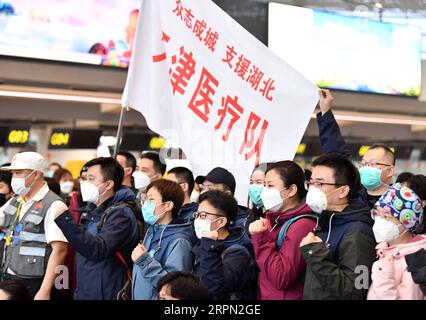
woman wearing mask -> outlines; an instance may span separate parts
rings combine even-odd
[[[163,276],[172,271],[188,271],[192,270],[193,264],[193,259],[191,251],[193,243],[193,233],[191,223],[183,219],[178,217],[182,205],[184,200],[184,194],[179,184],[168,180],[161,179],[153,182],[148,185],[146,189],[146,197],[142,209],[143,218],[149,227],[144,239],[143,244],[139,244],[134,250],[132,254],[132,259],[134,263],[133,272],[133,299],[138,300],[152,300],[156,299],[158,293],[156,289],[158,280]]]
[[[315,228],[316,222],[311,209],[303,202],[306,195],[304,171],[299,165],[291,161],[282,161],[271,166],[266,173],[265,187],[261,194],[261,198],[266,211],[266,218],[261,218],[250,225],[249,230],[253,241],[256,258],[260,270],[259,279],[259,298],[265,300],[301,300],[303,296],[303,276],[305,272],[306,265],[299,248],[300,241]]]
[[[378,244],[376,248],[379,259],[373,264],[372,273],[372,283],[369,289],[368,296],[368,300],[425,300],[425,296],[418,284],[414,283],[411,273],[407,269],[407,265],[405,256],[426,248],[426,235],[416,235],[422,226],[423,213],[422,202],[418,195],[411,189],[400,184],[395,184],[381,197],[376,205],[376,208],[372,210],[372,215],[375,221],[373,228],[374,235]]]
[[[8,200],[12,198],[15,194],[12,189],[11,182],[12,178],[12,174],[8,171],[0,171],[0,207],[2,207]],[[5,164],[1,165],[3,166],[8,166],[11,164],[9,163]]]
[[[255,221],[261,217],[264,217],[264,210],[262,201],[261,194],[264,188],[265,176],[266,168],[266,164],[261,164],[254,169],[250,178],[249,195],[249,202],[248,207],[251,212],[251,222]]]

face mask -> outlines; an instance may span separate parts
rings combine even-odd
[[[264,186],[259,184],[253,184],[249,186],[249,197],[251,201],[254,205],[258,207],[262,207],[263,206],[263,202],[261,198],[261,194],[264,189]]]
[[[159,215],[155,215],[154,212],[155,212],[156,204],[152,202],[147,200],[148,201],[145,201],[141,209],[142,211],[143,218],[148,225],[155,225],[159,219],[165,212]]]
[[[14,192],[15,193],[20,196],[25,196],[30,190],[35,181],[35,179],[32,184],[28,187],[25,186],[25,182],[28,177],[36,171],[32,171],[31,173],[24,178],[12,178],[11,183],[12,189]]]
[[[315,187],[310,187],[307,194],[306,199],[306,204],[311,208],[313,212],[320,214],[322,211],[326,210],[328,203],[326,194],[322,191]]]
[[[53,178],[54,174],[54,171],[53,170],[49,170],[48,172],[47,170],[46,177],[51,178]]]
[[[99,191],[98,186],[94,185],[94,184],[87,181],[84,181],[80,184],[82,199],[85,202],[92,203],[96,203],[99,199],[101,195],[100,195]],[[100,186],[104,184],[103,182]]]
[[[282,205],[284,200],[288,199],[288,197],[284,199],[282,198],[281,197],[280,193],[281,191],[287,189],[285,188],[279,190],[271,188],[264,188],[261,194],[261,199],[264,205],[265,209],[272,212],[276,212],[280,209]]]
[[[137,189],[143,189],[147,187],[150,184],[151,180],[145,173],[138,171],[139,172],[134,172],[132,175],[134,179],[135,187]]]
[[[198,202],[199,196],[200,194],[197,192],[193,190],[190,197],[191,202]]]
[[[212,223],[221,218],[218,218],[212,221],[210,220],[204,219],[200,219],[198,218],[194,220],[194,228],[197,238],[200,239],[202,238],[202,234],[205,232],[211,231],[211,225]],[[217,230],[220,228],[216,229]]]
[[[376,168],[365,166],[367,167],[362,167],[359,171],[362,185],[368,190],[375,189],[379,187],[382,183],[381,178],[381,170]]]
[[[0,207],[1,207],[7,202],[6,198],[6,194],[0,193]]]
[[[66,194],[68,194],[72,192],[74,186],[74,182],[72,181],[61,182],[60,185],[61,193]]]
[[[382,242],[390,242],[397,239],[400,235],[398,226],[390,221],[380,216],[376,216],[375,218],[375,222],[372,229],[377,242],[379,243]]]

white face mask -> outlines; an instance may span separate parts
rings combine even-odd
[[[143,189],[147,187],[150,184],[151,180],[146,174],[140,171],[137,171],[132,174],[132,175],[134,179],[135,188],[138,189]]]
[[[202,234],[205,232],[211,231],[211,225],[212,223],[221,218],[216,219],[212,221],[210,220],[197,218],[197,219],[194,220],[194,227],[197,238],[200,239],[202,238]],[[217,231],[219,229],[218,227]]]
[[[285,188],[279,190],[271,188],[264,188],[262,192],[260,197],[261,197],[265,209],[272,212],[276,212],[280,209],[282,205],[284,200],[288,199],[288,197],[284,199],[282,198],[280,193],[281,191],[287,189]]]
[[[11,185],[13,192],[20,196],[25,196],[30,190],[35,181],[35,179],[32,184],[28,187],[25,186],[26,179],[36,171],[32,171],[31,173],[24,178],[12,178],[11,183]]]
[[[66,194],[68,194],[72,192],[74,186],[74,182],[72,181],[65,181],[67,182],[62,182],[60,183],[60,187],[61,193]]]
[[[193,190],[190,197],[191,202],[198,202],[199,197],[200,193],[194,190]]]
[[[384,242],[390,242],[396,240],[400,235],[399,229],[398,225],[397,225],[386,219],[380,216],[375,216],[375,222],[372,229],[377,242],[377,243]]]
[[[100,196],[99,190],[97,186],[87,181],[82,181],[80,185],[81,190],[82,200],[85,202],[91,203],[95,203],[99,200]]]
[[[311,208],[313,212],[320,214],[322,211],[326,210],[328,203],[326,194],[322,191],[317,188],[313,186],[309,188],[306,198],[306,204]]]

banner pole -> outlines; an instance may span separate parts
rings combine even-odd
[[[126,113],[125,108],[127,111],[127,108],[123,107],[121,109],[118,127],[116,137],[116,143],[113,156],[115,159],[117,156],[117,154],[119,150],[120,144],[121,146],[122,132],[124,119],[125,111]]]

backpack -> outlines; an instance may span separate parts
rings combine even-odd
[[[296,216],[286,221],[282,226],[279,233],[277,241],[277,251],[280,251],[285,239],[286,234],[292,223],[293,223],[300,219],[305,218],[316,219],[314,220],[318,221],[318,216],[311,214],[304,214],[302,215]]]

